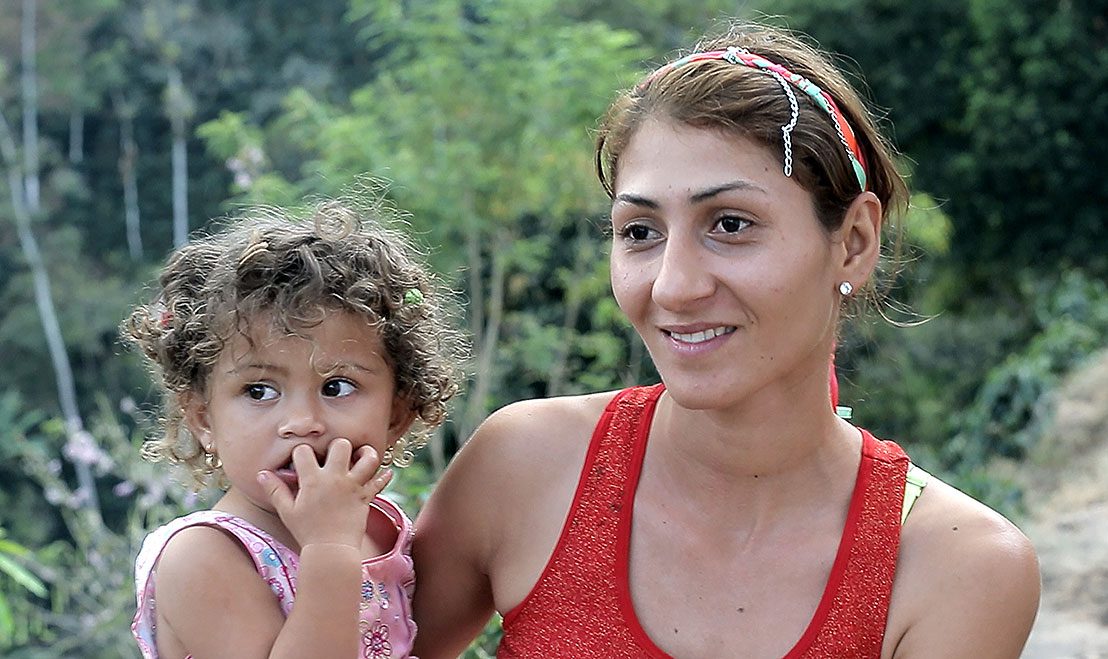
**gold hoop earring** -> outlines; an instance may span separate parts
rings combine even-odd
[[[204,463],[209,473],[213,473],[221,469],[223,465],[218,453],[205,447],[204,450]]]
[[[398,439],[384,451],[381,462],[381,467],[390,467],[403,468],[411,465],[414,459],[414,454],[409,447],[409,441],[407,437],[403,436]]]

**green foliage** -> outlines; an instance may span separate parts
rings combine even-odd
[[[1006,511],[1018,508],[1019,490],[991,467],[996,455],[1018,460],[1039,438],[1058,380],[1106,341],[1106,188],[1100,180],[1108,117],[1106,26],[1102,2],[1006,3],[995,0],[853,0],[746,2],[651,0],[635,3],[538,0],[399,2],[393,0],[135,1],[74,0],[39,4],[38,83],[43,210],[33,221],[54,285],[53,294],[93,439],[103,519],[84,514],[57,412],[56,391],[5,189],[0,194],[0,393],[0,558],[8,541],[33,550],[0,569],[39,579],[48,587],[45,599],[4,575],[0,583],[0,654],[18,657],[135,655],[127,630],[134,599],[130,565],[143,531],[197,504],[159,468],[137,459],[137,443],[152,421],[139,412],[156,402],[134,355],[124,354],[115,341],[116,326],[171,246],[168,122],[163,103],[170,65],[178,67],[197,127],[189,142],[191,228],[242,203],[298,204],[305,195],[345,193],[372,175],[390,182],[389,199],[402,209],[445,281],[466,300],[466,320],[477,344],[472,411],[461,402],[437,449],[447,458],[466,426],[461,419],[520,398],[606,389],[656,379],[646,352],[610,296],[603,231],[606,203],[592,177],[590,130],[613,93],[734,8],[774,15],[839,53],[847,70],[863,73],[874,106],[885,107],[914,189],[912,208],[902,222],[915,264],[896,280],[895,296],[933,321],[911,328],[857,324],[842,339],[843,396],[862,425],[907,442],[916,460]],[[133,261],[127,251],[120,178],[120,129],[124,117],[133,120],[145,256]],[[0,3],[0,108],[19,134],[19,2]],[[398,476],[392,491],[414,515],[435,483],[436,471],[423,461]],[[466,656],[492,656],[499,631],[495,620]]]
[[[937,317],[917,327],[904,329],[880,326],[862,328],[845,339],[840,364],[847,375],[842,398],[855,406],[855,419],[879,434],[904,440],[916,461],[943,474],[965,490],[1002,509],[1012,511],[1019,500],[1019,490],[1009,481],[993,478],[988,465],[997,457],[1019,460],[1039,441],[1049,419],[1050,398],[1064,375],[1108,343],[1108,284],[1071,269],[1054,278],[1024,277],[1018,296],[1005,302],[998,300],[976,306],[971,313]]]
[[[198,506],[199,501],[167,473],[164,467],[141,461],[138,446],[151,428],[151,419],[137,413],[132,403],[126,403],[131,430],[122,424],[118,413],[102,398],[90,429],[101,449],[92,454],[78,455],[68,451],[60,422],[38,423],[24,431],[3,432],[2,441],[4,463],[17,463],[21,472],[32,480],[61,519],[67,534],[35,550],[35,569],[48,586],[45,603],[24,601],[18,609],[23,632],[15,638],[20,641],[5,657],[76,656],[106,659],[138,655],[129,628],[134,609],[133,559],[147,530]],[[71,485],[71,465],[74,460],[89,460],[96,466],[100,482],[110,484],[115,504],[106,508],[104,519],[81,505],[82,493]],[[0,408],[11,409],[11,399],[4,396]]]
[[[786,0],[757,6],[786,18],[789,26],[807,32],[826,47],[856,61],[876,104],[888,108],[899,146],[916,164],[912,185],[947,201],[945,211],[955,220],[950,252],[963,282],[962,294],[987,287],[1004,287],[1012,280],[1003,276],[1014,267],[1051,270],[1056,266],[1082,267],[1095,276],[1108,276],[1108,256],[1101,246],[1108,241],[1108,225],[1101,211],[1108,197],[1097,163],[1108,144],[1108,52],[1104,2],[1046,2],[1010,3],[1003,0],[941,0],[906,4],[895,0],[840,0],[818,3]]]
[[[26,640],[26,626],[21,619],[18,625],[16,611],[20,604],[13,604],[13,599],[25,597],[25,592],[43,599],[47,593],[46,588],[41,580],[19,562],[28,558],[31,552],[22,545],[7,539],[4,530],[0,527],[0,649],[9,649],[17,644]]]
[[[1025,280],[1023,287],[1035,320],[1036,332],[1027,344],[990,371],[971,405],[956,417],[959,431],[944,449],[947,464],[965,466],[982,465],[990,455],[1022,458],[1041,436],[1048,408],[1049,395],[1057,386],[1063,375],[1108,343],[1108,286],[1104,281],[1089,279],[1078,270],[1064,272],[1056,281],[1045,283],[1039,279]]]

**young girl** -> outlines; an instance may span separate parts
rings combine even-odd
[[[446,401],[457,391],[451,356],[454,336],[436,306],[430,278],[404,240],[371,217],[332,201],[317,205],[310,221],[300,221],[274,209],[252,209],[219,234],[190,243],[172,254],[162,272],[155,302],[135,309],[124,325],[124,336],[140,348],[159,374],[165,393],[164,435],[146,446],[149,455],[187,466],[199,485],[216,480],[227,490],[211,509],[184,516],[152,532],[145,541],[136,561],[137,610],[132,629],[144,657],[408,657],[416,630],[409,611],[414,581],[409,552],[413,528],[402,510],[378,495],[390,478],[389,465],[405,466],[423,441],[425,431],[443,421]],[[408,432],[416,420],[420,432]]]
[[[844,307],[867,294],[879,255],[882,229],[907,196],[892,153],[858,95],[825,55],[783,31],[756,25],[738,26],[649,75],[617,99],[599,126],[596,156],[602,185],[612,198],[610,266],[613,296],[649,351],[663,383],[620,391],[517,403],[493,414],[458,454],[421,513],[413,553],[421,577],[415,600],[419,654],[426,659],[457,656],[495,610],[504,615],[499,657],[764,658],[1018,658],[1036,612],[1040,582],[1034,550],[1013,524],[959,491],[914,469],[902,449],[838,418],[829,402],[828,366]]]

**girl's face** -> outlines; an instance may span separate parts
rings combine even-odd
[[[647,119],[620,156],[612,215],[611,281],[616,300],[643,339],[672,397],[690,408],[728,407],[776,383],[786,396],[792,387],[815,376],[824,392],[841,297],[836,291],[842,272],[843,241],[819,226],[810,194],[782,172],[781,156],[743,137],[660,119]]]
[[[387,361],[379,334],[360,317],[346,312],[333,312],[304,338],[286,335],[271,328],[268,318],[261,317],[250,324],[250,340],[239,335],[227,345],[211,373],[205,399],[190,402],[186,410],[191,431],[203,445],[217,451],[230,486],[228,495],[247,510],[235,511],[245,516],[253,509],[273,513],[257,477],[258,470],[271,469],[296,492],[297,479],[291,463],[292,448],[304,443],[313,448],[321,463],[332,440],[346,437],[356,450],[369,445],[380,454],[408,429],[413,417],[404,400],[396,396],[393,370]]]

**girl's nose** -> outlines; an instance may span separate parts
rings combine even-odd
[[[284,401],[285,405],[284,414],[279,425],[278,432],[281,437],[292,438],[314,438],[322,435],[325,430],[325,425],[322,411],[316,401],[301,397],[286,397]]]
[[[715,279],[710,270],[707,259],[709,255],[700,253],[694,239],[677,234],[668,236],[652,288],[652,300],[665,310],[679,311],[698,301],[711,296],[715,289]]]

